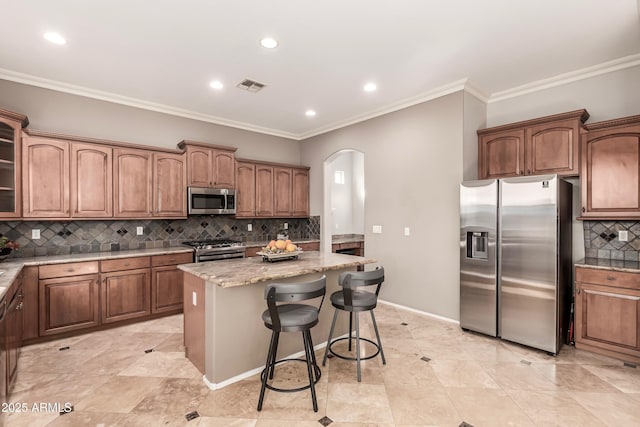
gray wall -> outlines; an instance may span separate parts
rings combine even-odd
[[[464,120],[463,127],[463,180],[475,180],[478,176],[478,143],[477,130],[486,127],[487,117],[487,104],[467,92],[464,92],[464,99],[463,114]]]
[[[295,164],[300,164],[300,147],[298,142],[284,138],[257,133],[219,125],[136,108],[3,80],[0,79],[0,107],[27,115],[30,121],[29,128],[44,131],[161,147],[176,148],[176,144],[184,139],[229,146],[238,148],[236,155],[245,158]]]
[[[341,149],[355,149],[364,153],[365,173],[365,255],[376,259],[385,267],[386,281],[381,294],[385,300],[453,319],[459,318],[459,253],[457,237],[459,230],[459,184],[462,179],[463,137],[463,93],[459,92],[302,141],[302,162],[311,166],[311,203],[311,215],[323,214],[323,161]],[[382,226],[383,234],[372,234],[373,224]],[[403,227],[410,227],[411,235],[407,237],[403,235]]]

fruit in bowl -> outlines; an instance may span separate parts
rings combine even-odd
[[[262,249],[262,252],[267,253],[275,254],[284,253],[289,253],[294,252],[299,250],[298,247],[289,240],[271,240],[269,244]]]

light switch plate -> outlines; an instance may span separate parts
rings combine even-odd
[[[404,230],[404,236],[410,236],[410,229],[409,227],[405,227]]]
[[[138,236],[143,235],[143,228],[142,226],[138,226],[136,229],[136,233]]]
[[[252,224],[247,224],[247,231],[251,232],[252,230]]]
[[[284,224],[283,228],[286,229],[288,229],[288,223],[284,223]]]
[[[627,242],[628,240],[628,231],[626,230],[619,230],[618,233],[618,240],[621,242]]]
[[[41,238],[40,233],[40,229],[32,229],[32,239],[36,240]]]
[[[197,294],[194,290],[192,293],[192,304],[193,306],[197,306]]]
[[[380,225],[373,225],[372,229],[372,233],[377,234],[381,234],[382,232],[382,226]]]

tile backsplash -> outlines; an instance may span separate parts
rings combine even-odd
[[[20,250],[12,252],[11,257],[24,257],[78,253],[97,252],[178,246],[184,240],[226,238],[240,240],[246,242],[263,242],[274,238],[287,222],[289,235],[292,239],[320,239],[320,217],[276,219],[237,219],[231,216],[220,215],[218,216],[191,216],[186,219],[174,220],[96,220],[63,222],[55,221],[30,221],[0,222],[0,234],[20,244]],[[31,239],[32,229],[40,229],[40,239],[35,240]],[[139,236],[135,233],[141,225],[144,233]],[[252,224],[252,232],[247,231],[247,224]]]
[[[640,222],[630,221],[583,221],[584,234],[585,256],[588,258],[592,258],[639,261],[640,247]],[[618,231],[628,231],[628,241],[624,242],[618,240]]]

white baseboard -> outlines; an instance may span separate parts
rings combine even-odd
[[[427,312],[422,311],[394,303],[389,302],[384,300],[378,299],[378,302],[395,307],[396,308],[423,315],[429,317],[444,321],[451,323],[458,324],[459,326],[459,320],[457,320]]]

